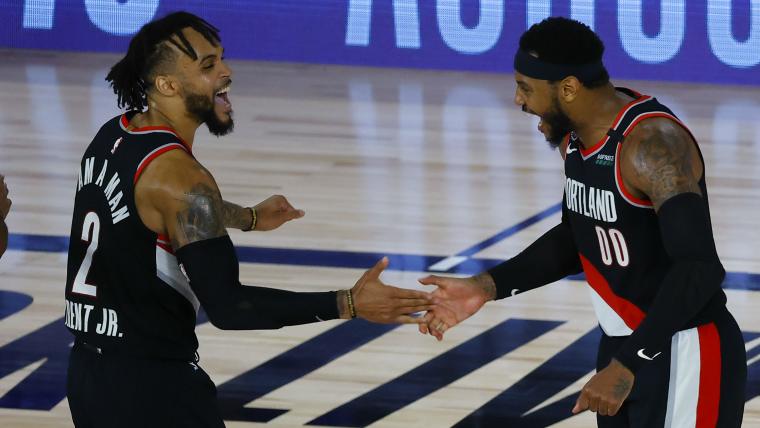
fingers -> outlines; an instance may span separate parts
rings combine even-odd
[[[401,324],[416,324],[420,325],[420,326],[424,324],[424,321],[423,317],[415,317],[408,315],[400,315],[394,318],[394,322]]]
[[[422,278],[418,280],[421,284],[426,285],[435,285],[441,288],[445,288],[448,284],[447,282],[448,278],[438,276],[434,275],[429,275],[429,276]]]
[[[289,221],[303,217],[306,213],[302,210],[299,210],[291,209],[285,212],[285,221]]]
[[[415,305],[423,304],[431,302],[432,297],[429,293],[420,291],[404,289],[391,286],[387,286],[392,288],[393,292],[390,297],[397,299],[413,300]]]
[[[611,416],[615,416],[619,411],[623,404],[622,400],[621,402],[612,404],[608,408],[608,415]]]
[[[589,407],[589,402],[586,391],[582,390],[580,394],[572,411],[573,414],[577,414],[588,409]]]
[[[375,264],[372,268],[367,271],[366,279],[377,278],[385,269],[389,265],[389,261],[387,257],[383,257],[382,259]]]
[[[420,333],[424,334],[428,334],[430,331],[428,327],[428,323],[434,318],[434,314],[432,312],[428,311],[422,318],[423,322],[419,324],[419,329]]]
[[[398,308],[397,313],[400,314],[413,314],[425,311],[433,310],[435,306],[429,304],[424,304],[416,306],[406,306]]]

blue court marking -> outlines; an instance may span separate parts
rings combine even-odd
[[[556,213],[561,211],[562,203],[557,203],[542,211],[472,246],[463,250],[452,256],[447,257],[433,265],[429,265],[427,270],[442,272],[458,273],[461,269],[462,263],[468,263],[472,260],[471,257],[483,250],[498,243],[519,232]]]
[[[405,254],[302,249],[293,249],[246,246],[238,246],[237,250],[239,261],[247,263],[258,263],[303,266],[366,269],[371,267],[384,256],[388,256],[390,261],[388,271],[427,272],[429,266],[446,258],[442,256]],[[68,251],[68,238],[61,236],[18,234],[10,234],[9,239],[9,250],[32,251],[61,253]],[[722,288],[743,290],[760,291],[760,274],[744,272],[727,272]],[[485,259],[469,258],[452,268],[447,272],[465,275],[473,275],[495,266],[503,261],[498,259]],[[583,275],[568,277],[575,280],[584,280]]]
[[[548,332],[559,326],[563,322],[513,319],[509,319],[483,333],[390,381],[335,409],[311,421],[306,425],[361,427],[369,425],[406,406],[446,386],[479,368]]]
[[[398,325],[388,325],[374,324],[357,318],[343,323],[320,334],[271,359],[252,369],[245,372],[218,386],[219,401],[225,420],[251,421],[266,423],[286,412],[288,410],[245,407],[247,404],[283,386],[295,381],[320,368],[332,361],[399,327]]]
[[[470,257],[487,248],[511,236],[556,213],[561,211],[561,203],[558,203],[550,207],[508,228],[503,230],[495,235],[455,254],[458,256]]]

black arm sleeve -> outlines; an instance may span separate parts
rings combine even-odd
[[[658,217],[663,245],[672,263],[644,320],[620,348],[615,358],[634,373],[647,359],[636,356],[640,349],[644,349],[644,355],[653,355],[661,351],[675,333],[680,330],[706,306],[720,290],[725,272],[718,258],[706,205],[702,197],[695,193],[683,193],[670,198],[659,208]]]
[[[303,324],[319,321],[338,318],[338,314],[336,292],[295,292],[261,287],[245,286],[240,283],[238,259],[229,236],[215,238],[191,243],[179,249],[176,253],[177,258],[189,279],[190,285],[208,316],[211,323],[218,328],[226,330],[265,329],[276,329],[284,326]]]
[[[518,293],[534,289],[561,279],[569,275],[581,273],[582,267],[572,232],[563,210],[563,221],[543,235],[518,255],[496,266],[488,271],[496,285],[496,299],[501,299]]]

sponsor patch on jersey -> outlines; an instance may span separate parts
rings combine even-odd
[[[599,154],[596,158],[595,164],[597,165],[604,166],[611,166],[614,164],[615,156],[613,155]]]

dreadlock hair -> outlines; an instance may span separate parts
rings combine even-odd
[[[594,31],[581,22],[562,17],[550,17],[530,27],[521,37],[519,43],[520,49],[526,52],[535,52],[540,60],[553,64],[574,65],[581,65],[601,61],[604,50],[604,44]],[[602,74],[592,79],[579,79],[583,85],[589,88],[601,87],[609,82],[609,75],[605,68]]]
[[[198,59],[194,49],[182,32],[183,28],[191,28],[198,32],[210,43],[217,47],[221,40],[218,34],[219,30],[200,17],[182,11],[172,13],[160,19],[151,22],[143,26],[130,42],[126,55],[112,67],[106,78],[117,97],[117,105],[121,108],[126,106],[130,110],[142,111],[147,105],[147,91],[153,83],[158,71],[176,58],[176,54],[167,43],[170,43],[194,60]]]

